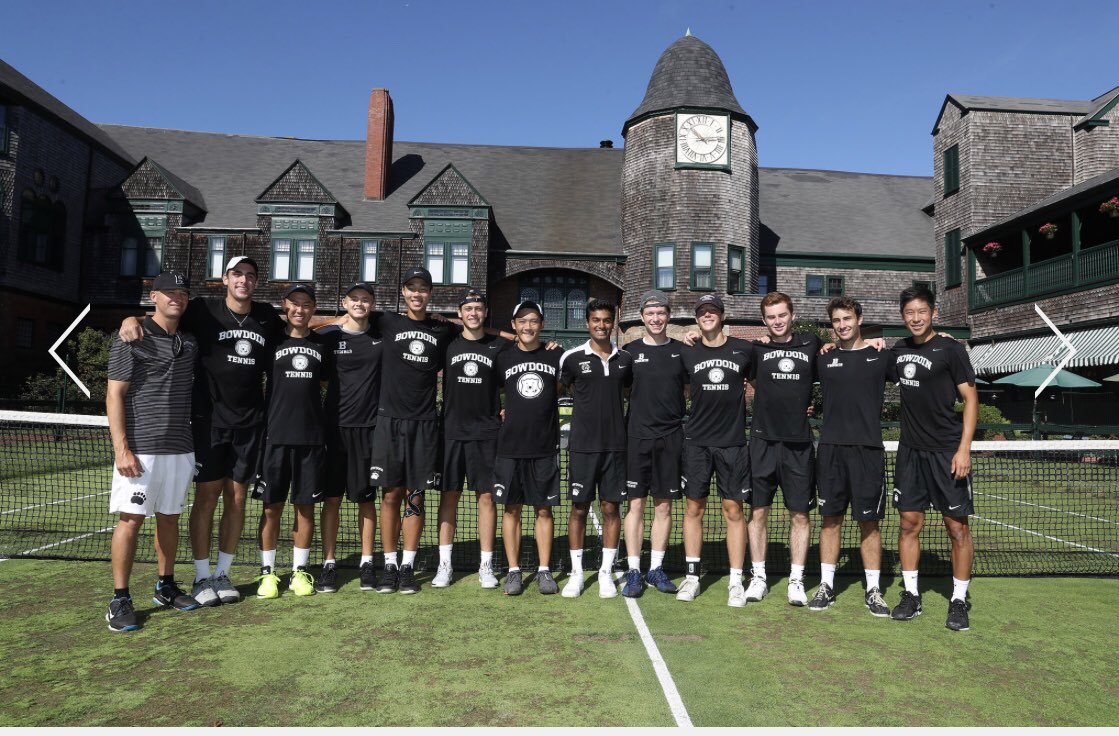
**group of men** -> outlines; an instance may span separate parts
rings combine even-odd
[[[464,290],[454,322],[427,314],[433,283],[426,269],[412,268],[401,279],[404,314],[374,312],[373,286],[354,282],[344,293],[345,316],[317,332],[310,327],[318,305],[312,286],[296,283],[283,293],[284,322],[271,306],[253,301],[258,272],[253,259],[238,255],[226,264],[224,298],[188,298],[189,285],[181,274],[163,273],[153,283],[154,316],[125,320],[111,351],[108,412],[116,457],[111,511],[121,513],[113,541],[114,597],[105,616],[114,632],[139,628],[127,585],[139,528],[146,515],[155,514],[160,578],[152,601],[181,610],[234,602],[241,596],[229,579],[250,491],[263,502],[259,533],[261,564],[256,596],[274,599],[283,585],[275,564],[283,505],[294,504],[293,563],[287,587],[297,596],[337,591],[336,549],[343,495],[358,506],[361,589],[412,594],[420,590],[413,569],[424,520],[426,491],[441,490],[438,516],[439,562],[431,587],[450,586],[458,506],[465,486],[472,488],[478,506],[479,582],[484,589],[499,586],[492,559],[500,504],[509,596],[523,593],[526,580],[519,566],[523,505],[534,506],[538,568],[533,576],[542,595],[560,592],[552,573],[553,509],[561,501],[557,397],[566,390],[574,397],[568,468],[570,574],[561,595],[576,598],[584,590],[583,549],[588,520],[600,529],[603,545],[597,580],[600,597],[618,595],[613,570],[624,523],[627,560],[622,596],[639,597],[647,584],[689,602],[700,592],[703,519],[713,474],[723,513],[730,566],[728,605],[739,607],[766,597],[767,516],[779,487],[791,516],[789,602],[822,611],[833,603],[840,528],[848,504],[861,527],[867,606],[874,615],[891,615],[878,587],[885,488],[880,419],[884,381],[900,381],[903,405],[902,443],[895,474],[894,503],[901,513],[900,550],[905,591],[892,617],[907,620],[922,612],[917,584],[918,538],[928,505],[943,513],[952,541],[954,584],[948,628],[967,629],[966,590],[971,568],[969,450],[977,413],[973,374],[962,345],[934,334],[935,298],[920,286],[902,293],[900,310],[913,336],[883,353],[861,340],[859,303],[841,297],[828,306],[839,349],[829,352],[814,333],[793,333],[794,304],[778,291],[763,297],[761,309],[768,339],[750,342],[724,335],[724,302],[714,293],[701,296],[694,310],[699,331],[683,342],[667,337],[671,306],[665,293],[650,290],[640,299],[643,336],[621,348],[614,343],[616,305],[593,299],[586,307],[589,340],[565,353],[541,342],[545,312],[535,301],[521,301],[511,314],[511,334],[485,328],[489,302],[479,289]],[[189,595],[173,581],[177,527],[192,473],[197,487],[189,522],[196,575]],[[683,497],[686,575],[678,589],[663,570],[674,500]],[[809,602],[803,585],[812,510],[819,485],[821,585]],[[823,385],[825,413],[816,458],[807,413],[815,380]],[[640,573],[646,500],[654,500],[650,567]],[[318,505],[324,563],[317,580],[308,571]],[[218,499],[223,501],[216,569],[210,567],[210,544]],[[383,567],[379,579],[374,566],[378,487]],[[747,436],[746,385],[754,386],[753,423]],[[965,404],[963,423],[952,409],[958,394]],[[750,582],[742,585],[747,548],[751,557]],[[442,413],[436,400],[442,373]]]

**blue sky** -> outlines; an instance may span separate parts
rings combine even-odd
[[[202,0],[190,3],[82,2],[7,4],[0,56],[87,118],[99,122],[249,134],[335,139],[363,139],[369,89],[386,86],[395,101],[397,140],[592,148],[606,137],[621,145],[620,127],[640,101],[657,58],[686,29],[713,46],[725,63],[739,101],[757,123],[760,165],[919,175],[931,175],[931,129],[945,93],[1089,99],[1119,84],[1119,68],[1113,63],[1114,5],[1043,2],[781,2],[521,2],[213,2]]]

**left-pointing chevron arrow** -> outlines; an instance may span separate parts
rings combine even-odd
[[[70,368],[58,355],[56,351],[89,312],[92,304],[88,304],[79,315],[62,334],[54,344],[49,348],[48,352],[54,360],[58,363],[71,379],[84,394],[88,399],[90,396],[90,391]]]

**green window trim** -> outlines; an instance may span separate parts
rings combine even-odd
[[[746,275],[746,261],[745,248],[738,246],[728,246],[727,267],[727,294],[745,294],[747,290]]]
[[[208,235],[207,278],[211,280],[220,280],[224,274],[225,256],[227,252],[227,236],[223,235]]]
[[[690,281],[692,291],[715,291],[715,274],[714,270],[715,244],[706,242],[691,242]],[[697,266],[697,260],[705,253],[704,259],[707,265]]]
[[[271,240],[271,281],[290,281],[313,282],[317,252],[317,238],[309,238],[304,234],[296,235],[274,234]]]
[[[805,274],[805,295],[811,297],[833,297],[842,296],[845,292],[845,276],[833,274]]]
[[[676,247],[674,243],[658,243],[654,245],[652,269],[652,284],[653,288],[664,291],[672,291],[676,289]],[[668,265],[664,264],[662,256],[667,255]]]
[[[956,228],[945,233],[944,237],[945,281],[946,288],[958,286],[962,283],[960,256],[961,238],[960,229]]]
[[[915,287],[922,285],[926,287],[935,294],[936,290],[936,285],[935,281],[927,280],[912,280],[911,284]]]
[[[960,187],[959,164],[959,145],[955,144],[947,149],[943,153],[943,169],[944,195],[946,196],[958,191]]]
[[[431,274],[434,285],[468,285],[470,278],[473,225],[472,220],[435,220],[429,219],[424,221],[424,265]]]
[[[381,254],[380,241],[367,239],[361,241],[360,262],[360,279],[364,282],[376,284],[380,273],[379,263]]]

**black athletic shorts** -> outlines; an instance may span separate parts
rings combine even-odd
[[[443,455],[442,490],[461,492],[469,481],[470,489],[476,492],[491,492],[493,485],[493,470],[496,457],[497,439],[461,440],[445,439]]]
[[[710,482],[713,471],[716,478],[717,492],[721,499],[749,502],[751,498],[750,475],[750,461],[746,445],[727,447],[709,447],[685,442],[683,451],[681,484],[683,495],[693,499],[706,499],[710,492]]]
[[[779,485],[782,492],[785,508],[795,512],[806,512],[816,506],[815,462],[812,442],[794,442],[772,441],[753,437],[748,445],[752,472],[753,497],[750,505],[757,507],[772,506]]]
[[[569,499],[574,503],[581,504],[593,501],[597,495],[605,502],[621,503],[627,499],[626,475],[626,451],[583,452],[573,451],[569,453],[567,473],[569,488]]]
[[[437,420],[421,420],[380,417],[374,435],[373,463],[370,478],[374,484],[386,489],[401,487],[417,491],[439,488],[441,469],[439,429]]]
[[[533,458],[516,458],[496,457],[493,478],[493,491],[494,501],[499,504],[512,505],[555,506],[560,504],[560,472],[558,455]]]
[[[628,438],[626,484],[629,498],[643,498],[650,495],[658,499],[677,499],[681,497],[681,464],[683,441],[683,430],[679,429],[654,439],[644,439],[632,437]]]
[[[880,447],[820,444],[817,450],[816,473],[819,513],[829,516],[842,516],[850,504],[852,508],[851,517],[858,521],[881,520],[884,516],[885,485],[884,464],[884,450]]]
[[[966,517],[974,512],[970,474],[962,480],[955,480],[951,472],[951,464],[955,451],[926,451],[899,445],[894,470],[893,505],[900,511],[924,511],[931,506],[943,515],[951,517]]]
[[[263,424],[253,427],[236,429],[211,426],[209,417],[193,417],[192,430],[196,461],[199,468],[194,480],[197,484],[229,478],[236,482],[247,484],[257,477],[260,464],[264,430]]]
[[[338,427],[333,429],[328,441],[327,462],[327,472],[328,482],[325,495],[329,497],[339,497],[344,494],[351,502],[362,503],[376,500],[376,487],[370,478],[372,465],[374,426],[367,427]]]
[[[324,464],[326,452],[322,445],[269,445],[265,445],[261,477],[258,481],[253,495],[267,504],[289,501],[289,490],[291,503],[303,505],[320,502],[325,496],[325,479]]]

